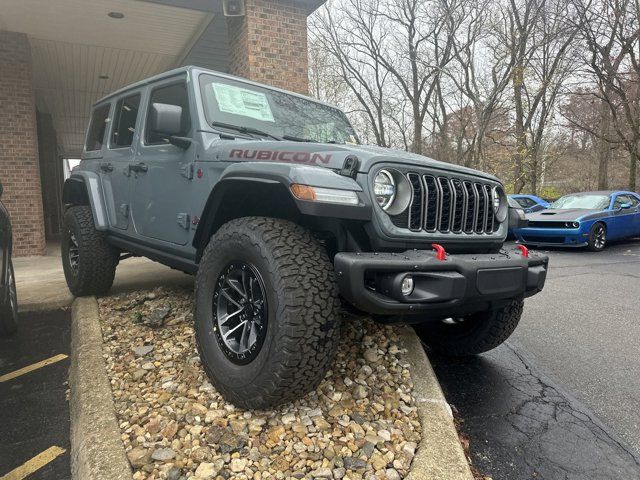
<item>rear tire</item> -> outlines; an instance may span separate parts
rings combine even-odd
[[[12,263],[10,262],[8,270],[9,276],[7,286],[6,298],[0,301],[0,337],[8,336],[16,332],[18,324],[18,310],[17,295],[14,272]]]
[[[588,239],[587,245],[588,249],[594,252],[599,252],[603,250],[606,246],[606,226],[602,223],[597,222],[591,228]]]
[[[513,332],[519,323],[523,310],[523,300],[518,299],[501,308],[480,312],[463,317],[449,320],[423,324],[414,326],[416,332],[422,341],[438,353],[448,356],[461,357],[479,354],[490,350],[502,344]]]
[[[119,257],[119,251],[107,243],[105,235],[95,229],[91,208],[87,206],[75,206],[68,209],[65,214],[61,244],[61,249],[63,268],[68,287],[72,294],[77,297],[92,295],[102,295],[108,292],[112,286]]]
[[[262,409],[298,399],[317,387],[332,363],[339,340],[339,303],[333,267],[326,253],[307,230],[291,222],[279,219],[258,217],[247,217],[233,220],[222,226],[211,239],[205,250],[197,272],[195,295],[195,327],[197,344],[204,369],[215,387],[226,399],[241,408]]]

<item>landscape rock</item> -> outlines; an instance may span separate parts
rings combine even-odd
[[[104,342],[103,349],[122,438],[136,480],[280,480],[304,478],[370,480],[399,480],[409,473],[421,434],[408,368],[397,354],[402,350],[395,327],[381,325],[362,319],[345,323],[336,357],[328,374],[315,391],[298,400],[270,410],[250,411],[238,408],[227,402],[214,388],[202,368],[195,344],[192,314],[193,301],[192,290],[157,288],[146,292],[135,292],[99,298],[100,319]]]

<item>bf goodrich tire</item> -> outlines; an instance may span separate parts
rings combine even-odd
[[[246,217],[230,221],[221,227],[211,239],[203,254],[196,279],[195,298],[195,331],[202,364],[213,384],[226,399],[239,407],[262,409],[297,399],[317,387],[333,360],[339,338],[339,303],[333,267],[326,253],[306,229],[288,221],[261,217]]]
[[[607,232],[606,227],[603,223],[595,223],[592,227],[589,234],[587,246],[590,251],[599,252],[605,249],[606,243],[606,236]]]
[[[414,326],[416,332],[424,343],[438,353],[448,356],[467,356],[479,354],[495,348],[504,342],[513,332],[519,323],[523,309],[523,300],[515,300],[506,306],[498,309],[480,312],[464,317],[452,319],[446,321],[432,322]]]
[[[112,286],[119,257],[119,251],[107,243],[103,233],[95,229],[91,208],[87,206],[75,206],[68,209],[65,214],[61,243],[61,251],[64,274],[70,291],[76,297],[92,295],[101,295],[107,293]]]
[[[0,300],[0,337],[11,335],[17,330],[18,312],[17,296],[13,266],[10,263],[9,268],[9,276],[7,284],[6,298]]]

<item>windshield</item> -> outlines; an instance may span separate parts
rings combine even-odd
[[[608,195],[597,195],[568,195],[563,197],[552,203],[550,208],[557,209],[570,209],[574,208],[581,209],[586,209],[603,210],[609,207],[610,199]]]
[[[262,133],[267,136],[288,140],[309,141],[324,143],[359,143],[355,132],[343,112],[336,108],[288,94],[230,79],[209,75],[200,75],[200,83],[205,113],[208,122],[217,128],[230,128],[243,133],[257,134]]]

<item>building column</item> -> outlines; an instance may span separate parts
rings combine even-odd
[[[242,17],[228,17],[229,55],[229,70],[231,74],[247,78],[259,82],[304,94],[308,93],[307,13],[307,9],[301,7],[300,2],[289,0],[245,0],[246,15]]]
[[[38,157],[37,132],[34,91],[32,84],[32,72],[30,46],[26,35],[14,32],[0,31],[0,179],[4,187],[3,202],[10,212],[13,228],[13,253],[17,256],[45,254],[45,243],[42,197]]]
[[[51,115],[37,111],[37,129],[39,160],[42,190],[45,236],[46,242],[58,240],[61,230],[63,213],[62,202],[62,190],[64,182],[63,161],[58,151],[57,138]]]

